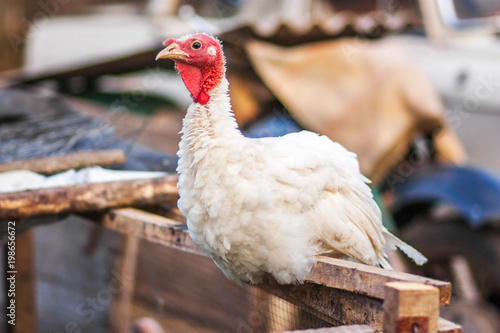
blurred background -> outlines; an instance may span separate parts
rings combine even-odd
[[[194,32],[208,32],[222,40],[227,59],[232,103],[237,120],[245,135],[252,137],[275,136],[305,129],[324,134],[358,154],[362,172],[369,178],[384,215],[384,224],[427,256],[430,263],[418,268],[396,256],[390,259],[399,269],[452,282],[454,289],[453,303],[440,315],[463,325],[465,332],[500,332],[500,64],[500,3],[495,0],[274,0],[38,0],[0,0],[0,164],[91,149],[123,148],[128,161],[117,168],[131,170],[175,172],[177,147],[182,118],[191,98],[170,62],[154,62],[163,40]],[[111,314],[113,293],[102,293],[117,277],[113,268],[123,251],[123,237],[92,222],[92,218],[73,215],[50,217],[25,228],[31,235],[35,309],[25,309],[34,332],[108,332],[115,328]],[[144,241],[139,247],[130,330],[154,332],[227,332],[253,325],[247,314],[254,311],[256,292],[227,281],[212,263]],[[288,330],[287,320],[259,323],[257,331]],[[199,283],[200,278],[210,282],[210,288]],[[0,316],[0,325],[6,326],[5,316]],[[2,292],[1,309],[7,300]]]

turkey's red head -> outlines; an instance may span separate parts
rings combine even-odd
[[[177,39],[169,39],[164,42],[165,48],[157,54],[156,60],[161,59],[171,59],[175,61],[176,67],[192,97],[196,103],[205,104],[210,100],[210,91],[218,86],[225,74],[225,63],[221,46],[218,40],[206,34],[193,34]]]

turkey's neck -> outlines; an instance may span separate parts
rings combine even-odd
[[[203,155],[212,148],[217,147],[222,147],[237,144],[243,137],[238,127],[231,108],[228,92],[228,82],[224,77],[221,83],[214,89],[210,93],[210,98],[209,102],[203,105],[199,103],[195,103],[191,104],[183,121],[182,137],[179,154],[180,158],[184,154],[194,154]]]

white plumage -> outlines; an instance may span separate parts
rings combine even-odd
[[[302,283],[315,262],[315,255],[323,253],[343,254],[365,264],[390,268],[384,251],[399,247],[419,264],[427,261],[421,254],[388,232],[381,222],[381,213],[373,198],[365,177],[360,173],[356,155],[326,137],[305,131],[276,138],[253,139],[244,137],[239,130],[231,110],[227,81],[224,75],[208,94],[209,98],[207,103],[194,102],[188,109],[183,125],[179,153],[179,208],[187,218],[190,235],[207,253],[230,280],[258,283],[264,273],[271,273],[279,283]],[[194,35],[183,38],[179,44],[191,39],[204,41],[205,35]]]

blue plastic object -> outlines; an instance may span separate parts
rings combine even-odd
[[[468,223],[473,227],[477,227],[494,220],[500,220],[500,179],[493,175],[483,170],[470,167],[448,166],[434,166],[419,172],[397,185],[395,189],[395,207],[401,208],[413,203],[424,202],[433,202],[444,203],[450,205],[465,217]]]
[[[269,137],[276,137],[285,135],[293,132],[297,132],[303,130],[295,121],[291,116],[287,115],[271,115],[258,121],[247,129],[244,134],[248,137],[254,138]]]

